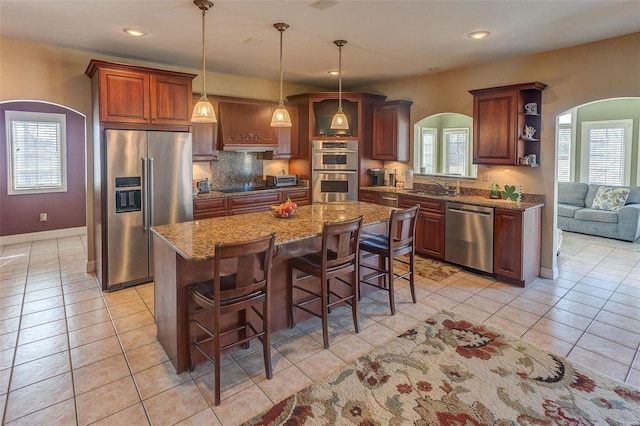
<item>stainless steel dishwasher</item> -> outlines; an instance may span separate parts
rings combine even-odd
[[[457,203],[446,202],[445,247],[445,260],[457,264],[493,274],[493,236],[494,208]]]
[[[378,196],[378,203],[376,204],[394,207],[398,207],[398,194],[396,193],[387,193],[381,192]]]

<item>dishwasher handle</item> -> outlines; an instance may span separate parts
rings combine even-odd
[[[461,208],[455,208],[451,207],[447,209],[450,212],[466,214],[470,214],[486,216],[491,216],[491,212],[484,211],[472,210]]]

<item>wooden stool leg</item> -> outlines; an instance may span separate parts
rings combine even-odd
[[[355,331],[357,333],[359,333],[359,327],[357,309],[357,304],[356,300],[359,298],[357,298],[359,283],[359,279],[358,268],[357,266],[353,273],[352,288],[352,295],[351,303],[352,313]]]
[[[388,272],[385,278],[388,282],[389,298],[391,313],[393,316],[396,313],[395,306],[394,278],[394,263],[392,255],[388,259]]]
[[[322,277],[321,290],[321,304],[322,314],[321,316],[322,322],[323,338],[324,348],[327,349],[329,348],[328,323],[328,311],[329,313],[328,304],[328,280],[324,277]]]
[[[409,264],[410,275],[410,279],[409,281],[410,287],[413,303],[417,303],[415,289],[414,275],[415,277],[414,270],[414,253],[410,251],[409,258],[410,266]]]
[[[295,291],[294,287],[297,282],[297,275],[295,269],[290,266],[290,270],[291,286],[289,286],[289,302],[288,321],[288,325],[290,329],[294,328],[295,322],[294,314],[295,306],[294,291]]]
[[[264,335],[262,340],[263,346],[263,354],[265,367],[265,371],[267,379],[272,379],[273,375],[272,369],[271,354],[271,344],[270,321],[270,315],[268,311],[267,300],[263,305],[263,327]]]
[[[244,339],[246,339],[248,335],[248,327],[247,316],[247,309],[240,311],[241,322],[243,323],[244,327],[243,326],[242,337]],[[249,340],[242,345],[243,350],[244,349],[249,349],[250,345],[250,344]]]
[[[221,349],[221,345],[219,337],[220,335],[219,329],[219,325],[216,325],[215,328],[214,334],[216,336],[214,340],[214,355],[215,393],[215,404],[216,406],[220,405],[221,397],[221,386],[220,371]],[[216,322],[217,324],[219,321],[219,317]]]

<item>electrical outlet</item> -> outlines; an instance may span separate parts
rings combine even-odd
[[[40,220],[41,222],[45,222],[48,220],[48,216],[47,213],[40,213]]]
[[[489,172],[484,172],[483,175],[483,181],[485,182],[489,182],[490,179]]]

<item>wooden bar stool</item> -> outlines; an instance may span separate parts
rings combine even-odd
[[[241,344],[247,349],[250,340],[259,338],[263,346],[263,353],[266,375],[268,379],[272,378],[269,301],[271,273],[271,262],[274,250],[275,232],[265,237],[243,242],[226,244],[216,243],[214,258],[214,279],[206,282],[192,284],[189,289],[189,307],[191,371],[195,368],[194,350],[198,350],[207,358],[214,363],[215,373],[215,405],[220,405],[220,360],[222,351]],[[221,324],[221,316],[235,313],[239,318],[239,322],[223,330]],[[261,328],[256,328],[249,318],[255,315],[248,315],[249,308],[262,323]],[[222,344],[221,340],[236,336],[231,343]]]
[[[325,349],[329,347],[328,325],[328,317],[331,307],[339,303],[345,302],[351,306],[355,331],[359,332],[357,313],[357,300],[359,276],[359,260],[358,245],[360,232],[363,220],[362,216],[355,219],[341,222],[325,223],[323,229],[321,251],[296,258],[291,259],[290,266],[291,283],[290,298],[289,324],[292,329],[295,324],[294,310],[300,309],[322,319],[323,341]],[[311,277],[319,277],[319,288],[311,285],[299,285],[298,282]],[[348,296],[332,290],[332,281],[348,287]],[[312,296],[300,301],[296,300],[296,291]],[[320,302],[320,311],[315,311],[307,305]],[[352,279],[346,280],[341,277],[349,273]]]
[[[394,280],[399,279],[404,279],[409,281],[413,302],[416,303],[414,276],[415,232],[416,219],[419,205],[410,208],[392,211],[389,222],[388,231],[386,235],[369,236],[361,241],[359,245],[361,252],[361,266],[373,271],[363,276],[360,283],[367,284],[389,292],[389,302],[392,315],[395,315],[394,288]],[[408,266],[408,271],[401,273],[394,272],[394,259]],[[382,267],[376,267],[365,263],[365,261],[375,256],[379,256]],[[402,260],[401,255],[408,255],[408,261]],[[379,282],[382,277],[382,283]]]

